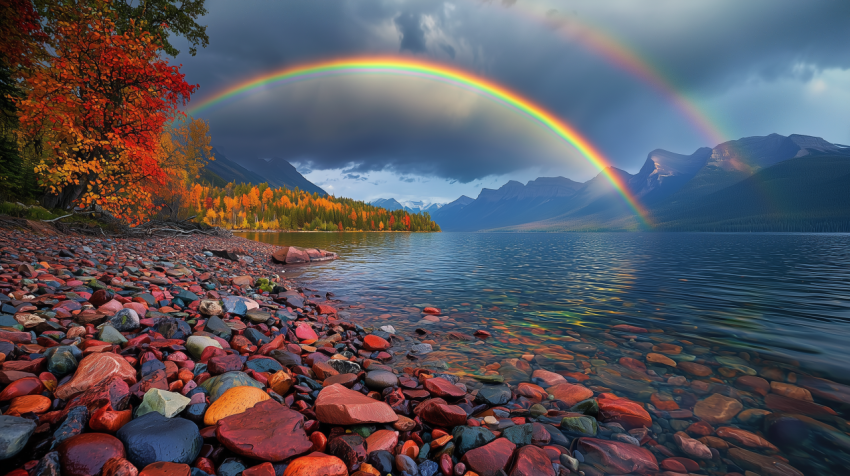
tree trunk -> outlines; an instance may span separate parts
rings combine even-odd
[[[72,205],[82,194],[88,181],[86,178],[79,184],[66,185],[57,195],[48,191],[42,198],[42,205],[48,210],[58,208],[64,210],[70,209]]]

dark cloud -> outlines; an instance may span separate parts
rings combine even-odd
[[[570,3],[570,11],[559,10],[560,2],[506,1],[444,3],[431,0],[392,1],[382,0],[287,2],[209,0],[207,18],[210,46],[195,57],[179,56],[189,81],[202,84],[198,100],[220,89],[252,77],[297,64],[357,55],[413,54],[464,69],[508,87],[570,122],[619,166],[632,170],[657,146],[688,153],[710,140],[670,99],[664,86],[650,84],[602,53],[589,31],[617,41],[636,52],[664,81],[710,113],[705,115],[720,126],[736,124],[726,132],[730,139],[758,133],[778,115],[798,116],[800,111],[781,108],[788,99],[778,94],[747,105],[754,119],[742,127],[730,116],[738,111],[712,110],[728,92],[788,81],[800,85],[827,70],[850,70],[850,1],[777,2],[773,0],[728,0]],[[408,91],[388,98],[362,87],[353,79],[272,88],[201,116],[210,120],[214,143],[232,159],[279,156],[317,170],[349,167],[348,174],[359,175],[378,170],[440,177],[465,183],[491,175],[507,173],[529,167],[549,167],[568,151],[553,149],[544,136],[526,132],[510,133],[521,123],[499,124],[504,114],[475,104],[467,110],[445,105],[445,112],[425,107],[445,93],[424,87],[414,79],[397,79]],[[799,129],[839,122],[844,118],[824,117],[814,124],[801,116]]]
[[[394,22],[398,29],[401,35],[401,42],[399,52],[409,51],[415,53],[421,53],[426,51],[426,44],[425,33],[422,26],[422,21],[419,15],[411,13],[404,13],[395,18]]]

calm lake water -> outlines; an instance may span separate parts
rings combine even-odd
[[[496,359],[519,356],[538,346],[551,344],[570,331],[594,334],[623,323],[648,328],[663,329],[665,340],[679,339],[728,352],[747,352],[820,376],[844,382],[850,381],[847,365],[850,359],[850,235],[766,234],[656,234],[652,233],[518,234],[443,233],[436,234],[362,233],[244,233],[239,236],[274,244],[321,248],[340,253],[341,259],[333,262],[287,268],[286,275],[316,290],[330,291],[347,304],[364,306],[350,310],[352,316],[374,325],[390,324],[402,332],[430,326],[432,330],[471,332],[478,328],[494,332],[493,344],[485,347],[462,343],[441,350],[440,357],[463,370],[474,371]],[[436,324],[423,320],[422,307],[433,306],[443,309],[444,319]]]

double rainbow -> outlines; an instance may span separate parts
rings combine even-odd
[[[213,95],[187,110],[188,114],[198,114],[233,99],[247,95],[259,88],[296,82],[330,76],[353,74],[386,74],[417,77],[441,82],[465,89],[497,102],[539,123],[573,146],[606,177],[644,225],[649,226],[646,211],[631,193],[627,185],[614,172],[602,154],[572,126],[533,102],[502,86],[464,71],[439,64],[411,58],[385,57],[365,57],[321,62],[291,67],[252,78]]]

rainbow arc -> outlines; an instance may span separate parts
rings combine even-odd
[[[425,78],[468,90],[494,101],[538,123],[571,145],[589,162],[600,171],[616,190],[643,225],[650,226],[647,212],[630,191],[626,183],[614,173],[609,163],[597,148],[571,125],[530,100],[503,86],[465,71],[444,65],[413,58],[383,57],[379,58],[370,57],[366,58],[352,58],[294,66],[252,78],[219,92],[187,110],[188,114],[198,114],[250,94],[263,87],[274,86],[331,76],[355,74],[385,74]]]

